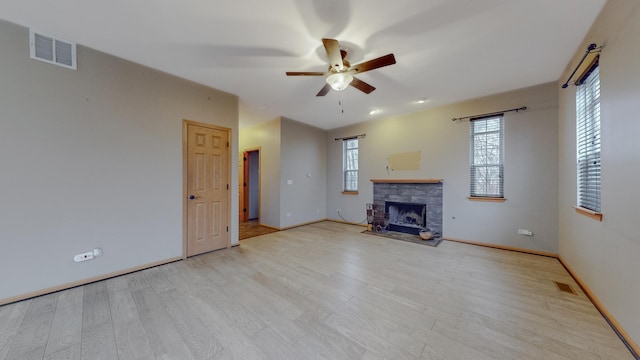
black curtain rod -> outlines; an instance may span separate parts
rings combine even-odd
[[[582,58],[573,71],[567,80],[562,86],[563,90],[569,86],[569,82],[573,77],[582,64],[585,60],[588,55],[593,52],[597,52],[601,50],[602,48],[603,47],[599,47],[594,43],[593,43],[588,46],[586,51]]]
[[[360,134],[358,135],[351,136],[347,137],[344,137],[334,138],[335,141],[342,140],[347,140],[359,138],[363,137],[362,138],[366,137],[366,134]]]
[[[460,121],[466,119],[479,118],[502,114],[508,112],[517,112],[527,110],[527,106],[521,106],[523,107],[511,109],[490,113],[469,116],[457,118],[453,118],[452,121]]]

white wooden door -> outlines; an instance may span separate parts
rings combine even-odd
[[[229,227],[229,147],[229,133],[228,129],[212,128],[189,124],[187,131],[187,190],[188,194],[187,219],[187,257],[227,247],[230,245]]]

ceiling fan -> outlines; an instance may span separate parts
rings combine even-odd
[[[330,64],[327,72],[286,72],[286,76],[326,76],[325,80],[326,84],[315,96],[325,96],[331,88],[337,91],[342,91],[351,86],[367,94],[371,93],[376,88],[367,83],[354,77],[354,75],[393,64],[397,63],[396,62],[394,55],[390,54],[352,66],[346,58],[347,52],[341,49],[337,40],[323,38],[322,41],[324,45]]]

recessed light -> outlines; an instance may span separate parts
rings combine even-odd
[[[426,96],[425,98],[422,98],[417,101],[418,104],[422,104],[426,102],[427,100]]]
[[[376,110],[371,110],[369,113],[369,115],[373,115],[379,112]]]
[[[263,111],[267,110],[268,107],[265,105],[260,105],[258,108],[259,111]]]

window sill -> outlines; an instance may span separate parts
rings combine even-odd
[[[345,195],[357,195],[360,193],[357,191],[343,191],[342,194]]]
[[[576,212],[577,213],[588,217],[597,221],[601,222],[603,217],[602,213],[595,212],[579,206],[573,206]]]
[[[505,202],[506,200],[506,198],[491,197],[468,197],[467,199],[471,201],[490,202]]]

